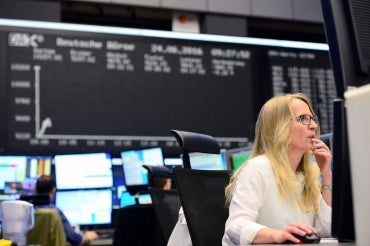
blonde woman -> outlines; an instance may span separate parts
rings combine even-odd
[[[223,241],[223,245],[236,245],[278,243],[301,243],[299,236],[317,234],[322,237],[329,237],[331,226],[332,178],[331,167],[332,155],[330,149],[319,138],[319,126],[310,101],[305,95],[296,93],[273,97],[265,103],[260,112],[256,123],[254,147],[250,159],[234,173],[226,190],[226,197],[229,204],[229,216],[226,223]]]

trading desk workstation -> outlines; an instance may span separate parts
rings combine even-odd
[[[141,243],[146,246],[150,242],[154,245],[163,245],[164,241],[155,212],[155,201],[152,205],[152,193],[159,193],[155,191],[156,186],[149,189],[151,177],[172,178],[172,166],[166,166],[161,147],[121,151],[121,158],[113,158],[107,153],[94,153],[64,154],[52,156],[38,156],[0,155],[0,177],[2,181],[0,200],[27,200],[35,204],[50,203],[49,199],[33,193],[36,180],[40,175],[51,175],[55,177],[57,192],[53,203],[62,210],[70,222],[78,231],[95,230],[99,236],[99,240],[93,241],[91,245],[119,245],[124,242],[138,243],[139,238],[147,240]],[[216,169],[221,170],[230,169],[229,158],[225,149],[219,154],[212,154],[194,153],[191,158],[196,169]],[[180,206],[178,194],[172,189],[164,192],[169,192],[165,199],[171,199],[169,195],[173,194],[172,199],[177,199],[169,204],[160,204],[163,208],[167,206],[166,214],[172,211],[173,215],[170,222],[174,227]],[[169,228],[164,236],[168,239],[170,232]],[[120,232],[115,234],[115,228],[120,228]],[[140,236],[144,231],[147,237]]]
[[[166,208],[165,213],[172,213],[170,220],[166,220],[167,225],[161,225],[163,217],[159,219],[152,194],[156,190],[149,189],[151,175],[155,175],[172,178],[172,166],[164,166],[165,161],[161,147],[121,151],[121,158],[113,158],[107,153],[64,154],[52,156],[36,156],[0,155],[1,170],[0,175],[4,182],[2,188],[3,192],[1,200],[15,200],[21,197],[32,196],[35,182],[40,175],[53,175],[56,180],[57,191],[54,203],[65,213],[71,224],[76,226],[76,231],[95,230],[99,236],[98,240],[91,242],[91,245],[120,245],[130,243],[137,245],[165,245],[177,220],[180,205],[179,195],[174,184],[172,191],[177,202],[161,203],[161,209]],[[192,169],[205,170],[235,170],[248,159],[251,151],[251,145],[242,148],[228,149],[221,149],[219,154],[215,154],[195,152],[188,154]],[[321,245],[343,245],[338,240],[330,239],[322,239]],[[321,137],[330,147],[332,143],[332,134],[325,134]],[[182,166],[182,159],[175,161]],[[18,177],[14,180],[8,177]],[[344,245],[354,245],[349,242]]]
[[[169,229],[164,232],[156,214],[155,203],[149,188],[150,182],[148,165],[164,167],[171,173],[172,167],[184,164],[178,153],[178,145],[168,133],[169,129],[179,126],[184,129],[193,129],[215,136],[222,147],[220,154],[191,153],[192,169],[236,170],[248,159],[254,134],[253,128],[257,110],[267,98],[284,93],[301,92],[309,97],[319,117],[322,138],[333,151],[333,214],[332,235],[335,239],[323,239],[321,245],[363,245],[370,241],[368,231],[370,198],[366,189],[368,185],[367,142],[370,138],[368,128],[369,103],[370,63],[368,48],[369,25],[358,25],[368,23],[369,3],[364,3],[365,9],[355,1],[321,0],[327,44],[213,35],[189,34],[108,27],[0,19],[0,52],[5,55],[0,57],[0,151],[0,200],[19,200],[21,195],[32,194],[36,180],[41,175],[53,175],[56,179],[57,192],[54,203],[60,207],[77,230],[96,230],[101,236],[93,245],[114,245],[148,239],[142,245],[164,245],[169,236]],[[147,230],[145,238],[134,232],[135,227]],[[116,228],[124,228],[125,234]]]

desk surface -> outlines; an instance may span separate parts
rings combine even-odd
[[[319,244],[308,244],[306,245],[317,246],[339,246],[337,245],[344,246],[355,246],[355,242],[339,243],[337,240],[333,239],[328,239],[324,238]],[[98,240],[91,242],[90,246],[91,245],[110,246],[113,244],[113,239],[98,239]],[[272,244],[271,244],[265,244],[265,246],[269,245],[269,246],[273,245]],[[286,244],[281,244],[282,246],[284,245],[286,246]],[[276,246],[279,244],[273,244],[274,245]],[[261,246],[263,246],[262,244]]]
[[[322,238],[319,244],[299,244],[302,245],[321,246],[339,246],[337,245],[344,246],[355,246],[355,243],[353,242],[339,243],[338,240],[331,238]],[[265,246],[269,245],[269,246],[273,245],[278,246],[276,245],[280,245],[282,246],[287,244],[263,244],[259,246]]]
[[[91,242],[90,245],[94,245],[107,246],[111,246],[113,243],[113,238],[111,239],[99,239]]]

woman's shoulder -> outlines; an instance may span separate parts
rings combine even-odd
[[[238,178],[238,183],[243,186],[249,186],[254,188],[259,187],[260,192],[266,193],[269,188],[273,180],[275,180],[272,168],[269,160],[266,155],[259,155],[248,160],[248,161],[241,172]]]
[[[269,160],[266,155],[262,154],[263,155],[259,155],[248,160],[247,165],[248,166],[250,166],[252,168],[260,168],[264,169],[270,167],[270,163]]]
[[[273,171],[272,170],[269,160],[266,155],[259,155],[248,160],[242,171],[244,173],[254,174],[259,173],[266,174],[266,172],[270,172],[269,170]]]

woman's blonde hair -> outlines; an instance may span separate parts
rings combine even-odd
[[[306,151],[296,172],[301,172],[304,176],[304,186],[302,196],[298,197],[297,191],[300,185],[295,174],[291,168],[288,157],[288,150],[291,139],[291,121],[294,117],[290,106],[293,99],[298,99],[304,101],[308,106],[314,116],[314,112],[310,100],[303,94],[297,93],[295,94],[289,94],[280,96],[276,96],[267,101],[261,109],[256,123],[255,132],[255,138],[252,152],[250,158],[264,154],[269,160],[273,169],[278,187],[279,195],[282,200],[287,200],[288,194],[296,194],[299,206],[308,212],[315,212],[318,208],[320,194],[319,185],[319,170],[317,166],[312,164],[311,151]],[[237,178],[247,163],[246,161],[232,176],[230,182],[225,190],[227,203],[231,202],[232,197],[236,184]],[[320,130],[317,126],[316,135],[319,135]]]

